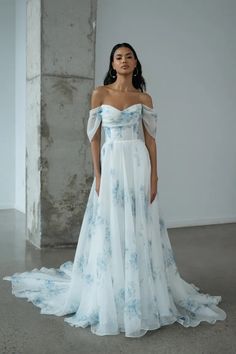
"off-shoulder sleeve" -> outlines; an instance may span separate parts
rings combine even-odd
[[[157,139],[157,126],[158,118],[157,113],[154,108],[151,108],[145,105],[143,105],[143,121],[144,125],[148,132],[153,138]]]
[[[89,111],[89,116],[87,124],[87,135],[90,141],[90,143],[92,139],[98,128],[100,124],[102,119],[101,112],[101,106],[94,108]]]

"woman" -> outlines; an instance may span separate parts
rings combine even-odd
[[[111,52],[109,69],[104,81],[104,86],[97,87],[92,93],[87,132],[91,145],[94,173],[94,178],[84,216],[74,260],[66,262],[57,269],[43,268],[3,278],[12,281],[14,295],[21,297],[26,297],[41,309],[41,313],[60,316],[70,314],[65,320],[72,326],[83,327],[91,325],[91,331],[98,335],[110,335],[125,332],[126,337],[141,337],[149,330],[157,329],[162,326],[177,322],[186,327],[197,326],[202,320],[211,323],[227,318],[225,312],[216,305],[221,301],[221,296],[212,296],[199,293],[199,288],[184,281],[180,276],[177,268],[166,228],[158,206],[157,189],[158,176],[157,161],[157,115],[153,107],[151,96],[145,92],[145,81],[142,76],[141,65],[133,48],[127,42],[115,45]],[[101,149],[101,128],[105,133],[105,141]]]

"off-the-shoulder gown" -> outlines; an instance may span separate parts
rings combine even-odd
[[[182,279],[178,271],[165,224],[159,208],[158,194],[152,203],[150,203],[150,175],[151,167],[149,153],[144,140],[143,129],[147,129],[148,133],[157,140],[157,115],[156,110],[140,103],[136,103],[123,110],[104,104],[90,110],[87,126],[87,132],[90,142],[101,123],[104,133],[105,141],[101,148],[101,181],[99,195],[95,191],[95,176],[90,192],[80,232],[74,260],[65,262],[58,268],[42,268],[15,274],[3,278],[12,282],[12,291],[15,296],[26,298],[41,309],[41,314],[66,315],[64,320],[73,326],[84,327],[91,325],[91,331],[98,335],[114,335],[124,331],[125,337],[141,337],[148,331],[177,322],[186,327],[197,326],[202,320],[211,323],[226,319],[226,313],[216,305],[221,301],[221,297],[200,293],[200,289]]]

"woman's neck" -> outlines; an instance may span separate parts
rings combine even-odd
[[[114,90],[122,92],[126,92],[135,91],[135,89],[132,83],[132,77],[131,75],[127,76],[120,76],[118,75],[116,80],[111,86]]]

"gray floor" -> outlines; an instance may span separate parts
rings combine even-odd
[[[13,210],[0,211],[0,267],[1,271],[0,286],[0,354],[58,354],[63,353],[74,354],[94,353],[113,354],[120,353],[170,354],[174,353],[183,354],[231,354],[236,353],[236,285],[235,279],[236,261],[235,253],[236,239],[236,224],[227,224],[169,229],[169,236],[175,253],[180,274],[186,281],[191,282],[200,287],[201,291],[214,295],[221,295],[223,299],[220,305],[227,313],[227,319],[213,325],[203,322],[195,328],[185,328],[176,323],[154,331],[150,331],[142,338],[127,338],[122,334],[115,336],[97,336],[91,333],[90,328],[73,328],[63,321],[63,317],[59,317],[40,314],[39,309],[25,299],[19,299],[11,294],[11,283],[1,280],[3,276],[36,268],[45,267],[58,267],[61,263],[74,258],[75,249],[38,250],[24,240],[24,215]]]

